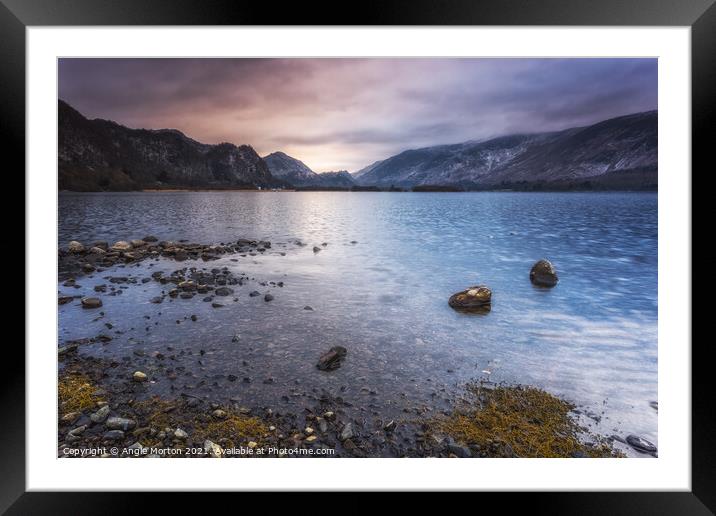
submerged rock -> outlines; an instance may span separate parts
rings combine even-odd
[[[633,434],[626,437],[626,441],[630,446],[638,451],[645,453],[654,453],[657,451],[657,447],[649,441],[639,436]]]
[[[460,292],[453,294],[448,301],[449,306],[455,309],[467,311],[477,311],[481,312],[490,310],[491,302],[491,290],[484,285],[470,287]]]
[[[555,269],[552,263],[545,259],[541,259],[533,265],[530,271],[530,279],[533,284],[545,287],[554,287],[558,281],[558,277]]]
[[[85,297],[81,299],[81,303],[83,308],[93,309],[94,308],[98,308],[102,306],[102,302],[99,298],[91,297]]]
[[[133,380],[138,382],[142,382],[147,381],[148,378],[146,374],[140,371],[136,371],[133,375]]]
[[[319,358],[319,360],[316,366],[319,370],[330,371],[334,370],[340,367],[342,361],[347,354],[346,348],[339,346],[334,346],[328,351],[322,354]]]

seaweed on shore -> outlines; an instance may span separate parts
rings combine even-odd
[[[58,402],[60,413],[68,413],[86,410],[97,406],[97,402],[103,401],[100,395],[101,391],[93,383],[87,375],[70,372],[59,377],[58,386]]]
[[[608,442],[595,436],[590,436],[596,443],[584,443],[580,438],[584,433],[584,429],[578,425],[572,415],[573,405],[555,396],[537,388],[517,386],[499,386],[495,388],[486,388],[480,383],[473,383],[466,387],[472,399],[468,406],[452,412],[449,416],[435,420],[432,430],[449,435],[456,441],[482,452],[482,456],[562,458],[571,457],[617,457],[623,455],[611,447]]]

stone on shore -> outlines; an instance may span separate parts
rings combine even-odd
[[[337,369],[341,366],[341,363],[347,354],[347,349],[341,346],[335,346],[321,355],[316,366],[319,370],[330,371]]]
[[[83,308],[91,309],[98,308],[102,306],[102,302],[99,298],[91,297],[85,297],[81,299],[81,303]]]
[[[222,448],[217,444],[209,440],[205,440],[204,444],[204,448],[206,453],[209,457],[216,458],[221,458],[222,454]]]
[[[554,287],[558,281],[558,277],[555,269],[552,263],[545,259],[541,259],[533,265],[530,271],[530,279],[533,284],[544,287]]]
[[[110,412],[110,408],[109,405],[105,405],[98,410],[90,416],[90,420],[95,423],[100,423],[104,421],[108,416]]]
[[[111,430],[118,430],[127,431],[133,429],[136,425],[136,421],[131,419],[119,417],[111,417],[106,420],[105,426]]]
[[[119,440],[124,439],[124,432],[121,430],[111,430],[107,432],[106,432],[103,437],[106,440]]]
[[[449,306],[455,309],[462,310],[479,310],[477,311],[489,310],[491,303],[491,291],[486,285],[480,285],[476,286],[472,286],[460,292],[453,294],[448,301]]]

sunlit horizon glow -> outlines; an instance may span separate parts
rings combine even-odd
[[[168,59],[85,59],[59,59],[59,96],[88,118],[105,118],[133,128],[176,128],[197,141],[213,144],[223,142],[252,145],[262,157],[278,150],[299,159],[316,172],[347,170],[352,172],[405,150],[491,137],[507,134],[540,132],[587,125],[613,117],[657,108],[657,60],[624,58],[556,59],[418,58]]]

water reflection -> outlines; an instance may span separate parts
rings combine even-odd
[[[104,296],[105,319],[71,304],[60,307],[60,339],[78,338],[108,331],[104,323],[110,322],[118,333],[110,345],[85,352],[121,357],[140,348],[148,352],[170,346],[186,351],[185,360],[198,377],[185,383],[194,387],[202,377],[218,383],[227,397],[254,398],[274,405],[299,406],[302,395],[312,396],[324,389],[340,391],[343,397],[369,412],[392,414],[424,404],[438,405],[444,392],[471,378],[489,375],[492,380],[534,384],[564,396],[583,406],[589,423],[603,433],[637,433],[657,443],[657,416],[648,403],[657,400],[657,199],[655,194],[449,193],[363,193],[180,192],[172,193],[61,194],[59,242],[130,239],[152,234],[162,239],[223,242],[246,237],[281,242],[268,255],[213,262],[184,263],[208,268],[226,266],[263,282],[284,281],[284,288],[261,289],[276,295],[271,304],[247,295],[256,285],[237,288],[237,300],[218,310],[197,298],[154,305],[148,303],[163,287],[155,282],[132,286],[116,297]],[[493,292],[490,313],[472,317],[452,310],[446,303],[451,294],[477,284],[487,284]],[[529,281],[530,265],[543,256],[553,261],[561,280],[555,289],[535,289]],[[314,368],[317,355],[334,345],[346,346],[350,355],[338,371],[323,374]],[[154,271],[179,269],[179,264],[160,261],[123,269],[121,274],[145,277]],[[107,283],[102,274],[80,279],[81,289],[57,288],[69,294],[92,292],[95,284]],[[227,382],[227,374],[253,378],[251,383]],[[201,348],[206,352],[199,366],[194,355]],[[159,392],[169,387],[160,381],[151,388]],[[192,313],[199,317],[196,323],[183,319]],[[363,387],[379,393],[378,397],[364,394]]]

